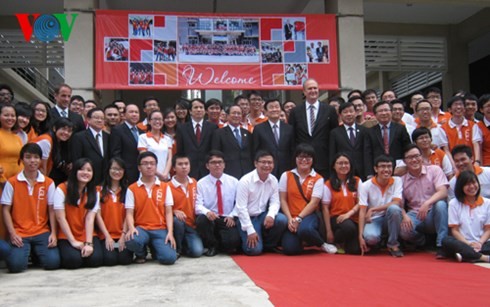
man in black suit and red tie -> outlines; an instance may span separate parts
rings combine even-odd
[[[239,105],[233,105],[227,110],[228,118],[228,122],[226,126],[220,129],[214,130],[212,141],[212,149],[221,151],[224,154],[225,166],[224,172],[227,174],[239,179],[245,174],[248,173],[254,169],[252,154],[251,134],[247,130],[240,127],[242,116],[242,111]]]
[[[133,104],[127,104],[124,115],[126,120],[121,124],[112,128],[109,140],[111,157],[121,157],[125,162],[128,181],[129,184],[136,182],[139,178],[139,174],[137,160],[139,153],[137,147],[139,135],[144,132],[136,128],[140,118],[139,107]]]
[[[339,105],[339,112],[343,125],[331,130],[329,144],[330,156],[330,164],[332,164],[336,154],[340,152],[344,152],[350,156],[353,162],[355,170],[355,174],[365,181],[368,175],[372,175],[373,171],[372,164],[372,159],[370,143],[367,128],[356,124],[356,110],[354,105],[349,99],[349,102]],[[359,97],[354,98],[358,99]]]
[[[50,111],[51,123],[51,127],[59,117],[67,118],[74,124],[73,133],[75,133],[86,129],[85,124],[82,116],[76,113],[69,111],[69,107],[70,101],[72,94],[72,89],[69,85],[65,84],[60,84],[55,90],[54,96],[56,104]]]
[[[272,153],[275,160],[275,164],[272,173],[278,180],[283,172],[290,170],[293,166],[292,162],[294,149],[295,149],[294,135],[294,131],[292,126],[279,120],[282,108],[280,102],[276,99],[270,99],[265,102],[264,106],[268,119],[266,122],[256,125],[254,129],[252,137],[253,137],[254,154],[261,150]]]
[[[373,106],[373,111],[378,122],[378,124],[370,128],[369,127],[369,132],[372,154],[373,152],[373,159],[381,155],[386,155],[391,157],[395,160],[397,165],[403,160],[404,149],[412,142],[405,127],[398,123],[392,122],[392,106],[390,102],[384,101],[380,101]],[[398,175],[396,168],[394,175]]]
[[[297,107],[291,110],[289,122],[293,127],[295,132],[295,144],[306,143],[313,145],[317,158],[315,162],[314,169],[326,179],[329,175],[329,141],[330,131],[338,127],[338,117],[335,109],[327,104],[322,103],[318,100],[319,94],[318,84],[315,80],[310,78],[305,81],[303,85],[303,92],[306,98],[305,103],[301,104]]]
[[[205,102],[200,99],[191,100],[189,112],[191,116],[191,120],[183,124],[177,126],[176,134],[175,138],[177,146],[177,153],[189,157],[191,164],[191,171],[189,176],[197,180],[200,179],[209,173],[206,167],[206,155],[211,149],[212,133],[219,128],[215,124],[208,121],[204,121],[205,109]]]
[[[93,170],[95,183],[98,185],[102,182],[104,173],[107,167],[110,155],[109,148],[109,134],[103,130],[104,126],[104,111],[100,108],[94,108],[87,112],[87,119],[89,126],[86,130],[76,133],[72,138],[72,156],[73,162],[82,157],[89,158],[93,163]]]

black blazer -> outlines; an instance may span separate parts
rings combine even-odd
[[[397,123],[391,122],[389,129],[389,156],[396,160],[403,159],[403,152],[406,146],[410,144],[411,142],[410,138],[406,129],[404,126]],[[369,133],[372,151],[373,155],[373,159],[381,155],[385,154],[384,150],[384,146],[383,139],[380,126],[377,124],[369,129]]]
[[[137,160],[139,153],[137,147],[137,143],[131,131],[125,122],[121,124],[116,126],[111,129],[111,133],[109,138],[110,152],[110,157],[118,157],[124,160],[126,164],[126,168],[127,176],[129,184],[133,183],[137,181],[139,177],[139,173],[138,169]],[[143,133],[143,131],[139,130],[139,134]]]
[[[239,127],[242,142],[242,146],[240,147],[231,126],[227,126],[220,129],[216,129],[213,134],[212,141],[212,149],[218,150],[224,153],[225,157],[225,167],[224,172],[238,179],[240,179],[245,174],[253,170],[252,145],[251,143],[252,139],[252,135],[245,129]]]
[[[103,175],[106,170],[110,156],[109,143],[109,135],[106,131],[101,131],[102,137],[104,155],[103,156],[97,143],[95,138],[90,129],[76,133],[72,138],[72,158],[74,162],[80,158],[89,158],[93,162],[93,166],[94,178],[97,185],[101,184],[103,179]]]
[[[84,121],[82,116],[76,113],[69,111],[68,112],[68,119],[74,124],[73,133],[79,132],[84,130],[86,129]],[[58,112],[57,108],[53,106],[50,110],[51,122],[50,126],[52,127],[55,121],[61,116]]]
[[[294,165],[293,160],[293,155],[295,148],[294,130],[291,125],[281,122],[279,128],[279,144],[276,144],[273,132],[268,120],[254,127],[253,136],[253,149],[254,154],[260,150],[265,150],[270,152],[274,155],[275,161],[275,165],[272,174],[279,179],[283,172],[287,171],[293,168]]]
[[[344,126],[340,126],[332,130],[330,134],[329,146],[330,154],[329,152],[330,161],[330,165],[332,165],[335,155],[340,152],[344,152],[350,155],[351,158],[356,171],[356,175],[360,177],[364,182],[369,174],[373,174],[372,162],[373,162],[371,147],[368,134],[369,133],[368,129],[359,125],[355,126],[356,141],[354,145],[351,144],[348,134]]]
[[[328,178],[329,170],[329,141],[330,131],[338,127],[338,117],[335,109],[327,104],[320,102],[316,122],[312,136],[308,132],[307,111],[306,106],[307,102],[306,102],[292,109],[289,118],[289,123],[293,126],[295,133],[295,138],[296,144],[303,143],[311,144],[315,150],[316,157],[314,166],[315,170],[323,176]]]
[[[194,131],[191,119],[187,122],[177,126],[175,139],[177,146],[177,153],[185,155],[190,158],[191,166],[191,170],[189,176],[198,180],[205,176],[209,173],[205,165],[206,163],[205,159],[207,154],[211,149],[212,135],[215,130],[218,129],[218,126],[208,121],[204,120],[201,130],[201,142],[198,144]]]

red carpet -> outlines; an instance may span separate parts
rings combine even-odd
[[[411,253],[400,259],[382,254],[367,256],[333,255],[316,253],[292,257],[276,254],[266,254],[257,257],[233,256],[234,260],[255,283],[269,294],[271,302],[276,306],[428,306],[490,306],[490,270],[471,264],[454,262],[450,260],[436,260],[433,254],[425,253]]]

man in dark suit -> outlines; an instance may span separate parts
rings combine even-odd
[[[129,184],[136,182],[139,178],[139,174],[137,160],[139,153],[137,147],[139,134],[144,133],[136,127],[140,116],[138,106],[132,104],[126,105],[125,114],[125,121],[121,124],[112,128],[109,140],[111,157],[119,157],[125,160],[127,176]]]
[[[212,148],[220,151],[224,154],[225,164],[224,172],[227,174],[239,179],[245,174],[253,170],[254,168],[252,154],[252,136],[247,130],[240,127],[242,112],[240,106],[234,105],[227,110],[228,116],[228,125],[214,131],[212,141]]]
[[[54,97],[56,102],[55,106],[50,110],[51,126],[52,126],[55,120],[60,117],[64,117],[68,119],[73,122],[74,126],[73,133],[85,130],[85,124],[82,116],[76,113],[69,111],[69,106],[72,93],[72,89],[69,85],[65,84],[61,84],[58,88],[55,89]]]
[[[93,171],[95,183],[98,185],[102,182],[104,174],[108,164],[110,154],[109,149],[109,134],[103,130],[104,126],[104,113],[102,109],[98,108],[93,108],[87,114],[87,118],[89,126],[88,129],[79,132],[74,135],[72,139],[72,154],[73,162],[82,157],[89,158],[93,163]]]
[[[276,99],[271,99],[266,101],[264,106],[269,120],[256,126],[253,133],[253,140],[254,154],[260,150],[264,150],[273,154],[275,161],[275,165],[272,173],[276,178],[280,179],[281,174],[286,171],[292,169],[293,165],[293,154],[295,147],[294,132],[293,127],[279,120],[281,112],[281,103]],[[274,130],[278,129],[277,137],[278,141],[276,140],[276,136]]]
[[[403,160],[404,149],[411,143],[410,138],[405,127],[400,124],[392,122],[392,105],[386,101],[380,101],[373,106],[373,111],[378,122],[378,124],[370,128],[369,129],[370,142],[373,155],[373,159],[384,154],[391,157],[395,160]],[[395,169],[394,175],[398,175]]]
[[[329,172],[329,152],[328,148],[330,131],[338,127],[338,117],[335,108],[318,101],[319,94],[318,83],[313,79],[307,79],[303,85],[303,92],[306,98],[306,102],[291,110],[289,122],[293,127],[295,132],[295,138],[296,144],[302,143],[306,143],[310,144],[314,147],[317,159],[315,159],[314,169],[325,178],[328,178]]]
[[[362,126],[356,124],[356,109],[352,102],[349,99],[349,102],[339,105],[339,112],[343,125],[334,129],[330,132],[329,149],[330,166],[332,165],[336,154],[340,152],[344,152],[350,156],[355,169],[355,174],[365,181],[368,175],[373,174],[372,165],[372,159],[370,143],[368,133],[368,129]]]
[[[191,116],[191,120],[183,124],[177,126],[176,134],[175,138],[177,146],[177,153],[187,156],[191,162],[191,169],[190,176],[198,180],[200,179],[209,173],[206,167],[206,155],[211,149],[212,133],[218,128],[215,124],[208,121],[204,121],[205,109],[205,102],[200,99],[191,100],[189,112]]]

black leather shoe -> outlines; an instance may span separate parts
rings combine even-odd
[[[217,255],[218,253],[217,249],[215,247],[211,247],[203,254],[206,256],[211,257]]]

